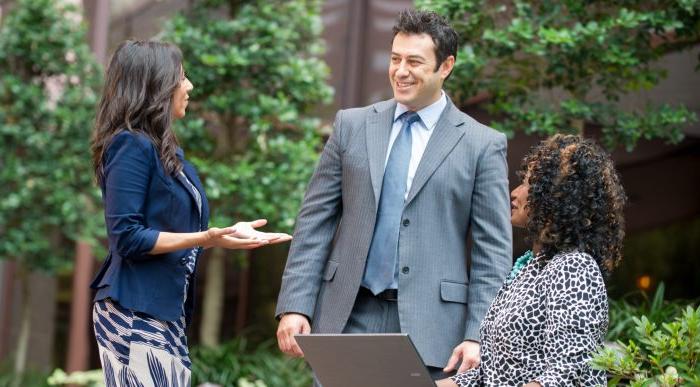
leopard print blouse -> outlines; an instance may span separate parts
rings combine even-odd
[[[553,386],[593,386],[606,385],[605,372],[592,369],[589,363],[592,352],[602,344],[608,326],[608,305],[606,288],[598,265],[590,255],[578,251],[555,255],[548,263],[543,255],[536,256],[520,271],[512,282],[503,286],[492,303],[481,325],[481,363],[479,367],[451,377],[458,386],[518,386],[535,381],[546,387]]]

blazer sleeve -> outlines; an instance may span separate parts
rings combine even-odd
[[[342,191],[341,187],[342,177],[342,123],[343,110],[336,114],[333,132],[325,145],[318,164],[308,186],[296,223],[294,234],[282,279],[281,289],[279,294],[275,315],[279,318],[281,314],[293,312],[303,314],[312,320],[322,280],[322,273],[328,259],[332,247],[332,243],[341,215]]]
[[[480,341],[479,331],[481,323],[493,299],[502,285],[512,265],[512,228],[510,222],[510,207],[506,153],[507,144],[505,135],[497,133],[486,146],[477,163],[471,207],[470,220],[473,243],[471,251],[471,265],[469,277],[468,302],[468,312],[464,336],[466,340]]]
[[[124,259],[133,260],[149,258],[147,254],[152,250],[159,235],[159,231],[148,228],[145,215],[149,183],[154,170],[153,157],[149,157],[150,149],[146,148],[134,134],[128,133],[122,133],[115,137],[106,152],[104,162],[104,187],[105,217],[108,235],[111,247]]]
[[[578,254],[565,256],[553,265],[547,291],[547,318],[545,322],[544,343],[543,349],[545,354],[546,370],[534,379],[544,387],[578,385],[596,385],[605,384],[604,372],[596,372],[589,364],[592,354],[602,342],[607,326],[608,312],[607,293],[603,279],[596,262],[588,254]]]

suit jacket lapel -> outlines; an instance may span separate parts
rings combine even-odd
[[[437,168],[452,150],[460,139],[465,134],[464,121],[463,117],[448,97],[447,104],[436,125],[424,152],[415,174],[405,205],[408,205],[419,192]]]
[[[368,115],[366,123],[366,134],[367,148],[370,170],[371,180],[373,188],[375,200],[375,210],[378,205],[380,196],[383,179],[385,162],[387,153],[391,130],[393,125],[393,120],[396,102],[392,100],[378,103],[374,105],[374,111]]]

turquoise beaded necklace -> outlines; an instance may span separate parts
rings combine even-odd
[[[529,261],[531,261],[534,256],[533,251],[529,250],[517,259],[512,269],[505,282],[506,284],[510,284],[515,278],[520,271],[527,265]]]

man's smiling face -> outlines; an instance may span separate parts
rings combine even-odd
[[[410,110],[417,111],[437,101],[441,94],[441,90],[444,80],[450,72],[454,63],[454,58],[450,57],[438,67],[435,52],[435,45],[431,37],[427,34],[412,34],[398,33],[393,40],[389,70],[389,76],[395,100],[407,106]]]

